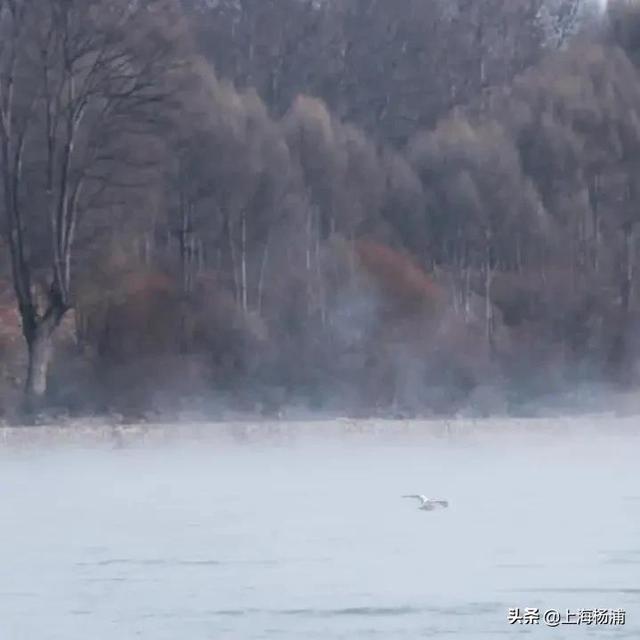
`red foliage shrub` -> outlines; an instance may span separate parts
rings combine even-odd
[[[361,240],[356,243],[355,250],[361,266],[385,299],[385,310],[397,315],[410,315],[424,313],[436,313],[446,305],[445,293],[433,281],[414,259],[387,246],[368,240]]]

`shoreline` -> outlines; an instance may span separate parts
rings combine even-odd
[[[35,426],[0,425],[0,450],[7,447],[40,445],[107,446],[111,449],[207,442],[232,444],[275,443],[305,441],[327,441],[363,439],[400,441],[405,440],[479,440],[501,438],[560,435],[590,435],[640,434],[640,418],[635,415],[618,415],[614,411],[581,415],[533,417],[443,418],[423,419],[365,418],[318,418],[270,420],[261,418],[160,422],[134,422],[120,424],[104,419],[73,420],[58,424],[43,424]]]

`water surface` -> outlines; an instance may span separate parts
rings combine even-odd
[[[616,432],[604,423],[597,430],[569,435],[519,432],[513,437],[474,437],[318,439],[225,443],[206,441],[162,446],[29,448],[5,446],[0,451],[0,638],[11,640],[178,640],[260,639],[455,638],[640,638],[640,442],[631,430]],[[509,607],[549,609],[626,609],[625,627],[522,627],[507,624]],[[412,501],[400,499],[403,493],[423,493],[451,500],[449,511],[421,512]]]

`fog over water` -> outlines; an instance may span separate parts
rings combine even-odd
[[[633,419],[586,418],[572,421],[513,421],[392,426],[347,433],[343,424],[308,427],[303,435],[254,432],[240,438],[214,437],[215,425],[180,437],[126,435],[114,439],[69,439],[59,442],[34,434],[37,444],[26,444],[27,437],[7,431],[0,436],[0,638],[11,640],[144,640],[403,638],[453,637],[459,639],[541,637],[557,638],[640,638],[640,439]],[[626,609],[625,627],[510,627],[506,615],[511,607],[550,609]],[[451,500],[450,510],[422,513],[404,493],[422,493]]]

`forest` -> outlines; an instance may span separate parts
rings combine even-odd
[[[337,415],[448,416],[463,410],[517,412],[566,390],[593,385],[632,392],[640,383],[640,293],[638,278],[640,232],[640,2],[618,0],[606,6],[585,0],[0,0],[0,419],[42,414],[176,415],[185,412],[283,416],[290,407]]]

